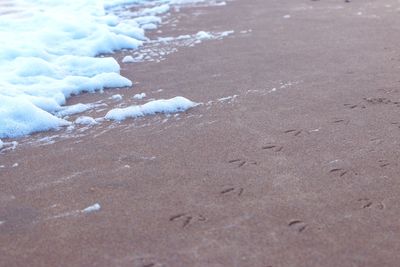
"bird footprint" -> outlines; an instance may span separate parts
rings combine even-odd
[[[283,147],[284,146],[274,145],[265,145],[267,146],[263,146],[262,149],[265,150],[274,150],[272,151],[278,152],[282,151]]]
[[[228,163],[235,164],[236,164],[238,168],[240,168],[246,165],[257,165],[257,162],[253,161],[248,161],[240,159],[232,159],[234,160],[229,160]]]
[[[374,207],[381,210],[385,208],[384,204],[381,202],[375,203],[371,200],[368,198],[359,198],[358,201],[360,204],[361,202],[361,206],[363,209],[370,208]]]
[[[286,134],[293,134],[293,136],[298,136],[303,132],[302,130],[294,129],[290,129],[283,132]]]
[[[339,175],[339,177],[341,177],[345,176],[348,172],[349,171],[342,168],[335,168],[333,169],[332,169],[328,172],[330,173],[334,173]]]
[[[307,227],[307,224],[300,220],[293,220],[288,223],[288,225],[289,227],[296,230],[296,231],[300,233],[304,231]]]
[[[240,196],[243,194],[244,190],[243,188],[239,188],[237,189],[233,187],[232,187],[224,189],[220,193],[221,195],[230,194],[236,193],[239,197]]]
[[[350,109],[361,108],[363,109],[366,108],[365,105],[359,104],[344,104],[344,106]]]
[[[389,166],[390,164],[388,161],[384,160],[379,160],[378,162],[380,167],[383,168]]]
[[[184,228],[188,226],[196,221],[201,221],[203,222],[207,220],[204,216],[200,214],[195,216],[188,214],[184,213],[180,213],[170,217],[169,220],[170,222],[179,221],[182,223],[182,228]]]

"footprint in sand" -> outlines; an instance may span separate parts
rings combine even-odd
[[[292,134],[294,136],[298,136],[302,134],[303,132],[303,130],[295,129],[290,129],[283,132],[286,134]]]
[[[378,202],[376,203],[371,200],[368,198],[359,198],[358,201],[361,205],[362,210],[363,209],[374,208],[381,210],[382,210],[386,207],[385,206],[382,202]]]
[[[329,174],[330,174],[334,175],[338,177],[342,177],[354,175],[358,176],[358,172],[356,172],[350,169],[343,168],[337,167],[339,168],[333,168],[329,170]]]
[[[346,175],[347,173],[348,175],[348,170],[346,170],[342,168],[333,168],[335,169],[331,169],[329,172],[329,173],[336,174],[340,177],[342,177]]]
[[[334,118],[331,122],[335,124],[345,124],[345,125],[349,124],[350,120],[341,118]]]
[[[390,165],[390,163],[386,160],[379,160],[378,163],[381,168],[384,168]]]
[[[220,192],[221,195],[229,195],[236,194],[237,196],[241,196],[243,194],[244,190],[245,189],[241,188],[229,187],[230,188],[226,188],[221,191]]]
[[[291,229],[293,229],[298,232],[300,233],[304,231],[307,227],[307,224],[300,220],[293,220],[289,222],[288,225]]]
[[[192,215],[185,213],[180,213],[170,217],[169,220],[171,222],[178,222],[178,220],[181,224],[183,229],[184,228],[187,227],[197,221],[202,222],[206,221],[207,219],[206,217],[200,214],[198,215]]]
[[[270,144],[269,145],[263,146],[262,149],[264,150],[268,150],[276,152],[281,152],[283,150],[283,146]]]
[[[254,161],[248,161],[240,159],[232,159],[234,160],[229,160],[228,163],[233,164],[234,164],[239,168],[240,168],[246,165],[257,165],[258,163]]]
[[[344,104],[345,107],[349,109],[354,109],[358,108],[365,109],[366,107],[365,105],[358,103],[360,104],[351,104],[348,103]]]

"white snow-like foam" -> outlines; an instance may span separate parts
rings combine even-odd
[[[24,96],[16,97],[4,96],[0,95],[0,136],[1,138],[25,135],[37,131],[43,131],[56,128],[61,126],[65,126],[71,124],[67,121],[59,118],[37,107]]]
[[[109,87],[124,87],[133,85],[130,81],[119,74],[120,67],[114,58],[95,58],[94,56],[124,48],[136,49],[142,44],[141,40],[145,39],[144,32],[136,22],[132,20],[123,21],[114,15],[108,14],[101,1],[82,0],[78,1],[22,0],[15,3],[23,7],[18,15],[12,14],[1,15],[0,24],[0,137],[16,137],[34,132],[52,129],[70,124],[58,116],[65,116],[65,109],[61,107],[71,95],[87,91],[91,92]]]
[[[125,56],[122,60],[123,63],[131,63],[135,62],[134,58],[132,56],[128,55],[129,56]]]
[[[0,17],[0,138],[17,137],[39,131],[54,129],[72,124],[63,117],[85,110],[83,106],[65,108],[66,98],[84,92],[92,92],[114,87],[132,87],[132,82],[120,75],[120,67],[117,61],[111,57],[95,57],[101,54],[105,54],[122,49],[137,49],[146,40],[145,29],[155,29],[162,19],[161,15],[169,12],[172,6],[184,4],[210,1],[219,4],[224,2],[217,0],[106,0],[102,1],[84,0],[77,1],[57,0],[20,0],[14,2],[12,7],[2,6]],[[120,7],[127,4],[134,5],[135,12]]]
[[[135,99],[140,100],[146,97],[146,93],[138,93],[140,94],[136,94],[132,97]]]
[[[106,115],[105,118],[109,120],[113,120],[120,121],[124,120],[128,118],[133,118],[140,117],[148,115],[153,115],[157,113],[173,113],[182,112],[187,110],[197,105],[197,103],[191,101],[183,97],[178,96],[174,98],[166,100],[163,99],[151,101],[145,104],[132,106],[125,108],[118,108],[110,110]]]
[[[62,107],[60,111],[56,113],[58,114],[57,115],[61,117],[68,116],[75,114],[84,112],[92,108],[92,105],[90,104],[86,104],[78,103],[78,104],[67,106]]]
[[[122,100],[123,98],[121,94],[114,94],[116,95],[112,95],[111,98],[112,99],[118,101]]]
[[[201,31],[200,31],[196,34],[196,38],[201,39],[209,39],[213,38],[213,34],[212,36],[209,32]]]
[[[4,143],[3,143],[1,139],[0,140],[0,150],[2,148]]]
[[[83,213],[88,213],[96,211],[98,211],[102,208],[101,207],[99,203],[95,203],[95,204],[88,207],[82,210]]]
[[[75,121],[75,124],[86,125],[94,125],[99,123],[93,118],[88,116],[82,116],[78,117]]]

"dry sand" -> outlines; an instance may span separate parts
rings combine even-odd
[[[400,204],[399,153],[400,119],[399,28],[398,1],[392,0],[343,2],[338,0],[298,1],[235,0],[224,7],[186,9],[174,16],[179,19],[178,28],[162,27],[165,36],[208,30],[216,31],[235,30],[235,34],[222,40],[205,42],[195,47],[181,48],[164,61],[123,65],[123,74],[137,82],[134,90],[111,90],[103,94],[89,94],[71,99],[70,103],[93,101],[118,92],[127,97],[145,91],[149,97],[166,98],[181,95],[198,102],[213,102],[193,109],[177,117],[156,116],[137,120],[128,120],[109,129],[109,123],[94,129],[93,133],[43,146],[22,145],[15,150],[0,155],[0,193],[0,266],[239,266],[400,266]],[[101,204],[101,210],[89,213],[79,211],[95,203]],[[237,95],[235,99],[215,101],[221,97]]]

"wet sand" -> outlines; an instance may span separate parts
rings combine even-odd
[[[123,93],[126,99],[141,91],[151,98],[168,98],[180,95],[204,104],[176,117],[158,116],[105,125],[94,129],[92,134],[62,140],[47,146],[22,145],[0,157],[0,222],[0,266],[315,266],[398,266],[400,261],[399,220],[400,196],[399,163],[400,109],[398,27],[398,1],[294,1],[236,0],[223,7],[186,9],[179,14],[178,28],[164,27],[162,33],[168,36],[207,30],[216,31],[235,30],[235,34],[222,40],[204,42],[194,47],[181,48],[159,63],[123,64],[123,74],[137,82],[134,89],[109,90],[102,94],[87,94],[71,99],[70,103],[91,102],[116,93]],[[101,205],[101,210],[88,213],[80,211],[96,203]],[[116,54],[120,61],[124,54]]]

